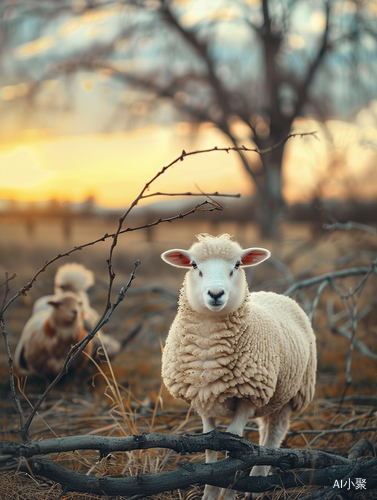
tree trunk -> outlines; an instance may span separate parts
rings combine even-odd
[[[285,202],[282,191],[282,161],[284,148],[281,146],[269,153],[261,155],[261,159],[264,173],[263,177],[257,188],[256,221],[259,227],[262,236],[275,238],[278,237],[278,226],[279,220],[285,211]],[[266,147],[271,147],[278,143],[278,139],[269,138],[268,142],[266,141]]]

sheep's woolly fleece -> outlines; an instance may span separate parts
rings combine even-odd
[[[235,409],[236,397],[247,401],[256,406],[256,417],[270,414],[292,400],[292,410],[300,410],[310,402],[314,393],[316,362],[315,337],[307,316],[293,299],[270,292],[248,292],[245,278],[246,297],[242,306],[231,314],[207,318],[193,310],[187,299],[185,278],[180,293],[178,312],[169,332],[162,358],[162,376],[169,391],[174,397],[183,399],[193,406],[202,417],[230,416]],[[204,251],[204,255],[211,255],[209,249]]]
[[[83,265],[76,263],[69,263],[62,266],[58,269],[54,279],[55,285],[55,293],[58,293],[62,291],[72,291],[76,293],[79,293],[86,290],[94,284],[94,277],[93,272],[87,269]]]
[[[231,236],[228,234],[224,234],[214,237],[204,233],[203,233],[196,236],[198,240],[190,247],[189,251],[193,256],[201,261],[205,261],[213,258],[222,259],[230,261],[239,258],[242,252],[241,246],[236,242],[231,240]]]

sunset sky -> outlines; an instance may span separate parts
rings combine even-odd
[[[18,34],[12,40],[0,87],[0,103],[4,108],[0,130],[0,200],[41,201],[52,199],[80,202],[92,195],[102,207],[117,208],[127,206],[138,194],[144,185],[164,166],[180,155],[183,148],[187,151],[231,145],[217,129],[207,123],[198,126],[194,134],[190,124],[179,121],[176,114],[164,104],[155,106],[156,98],[146,93],[141,101],[137,91],[132,90],[117,80],[111,80],[109,71],[80,72],[74,82],[74,94],[70,95],[59,78],[47,78],[40,84],[36,108],[24,116],[17,106],[27,95],[31,87],[26,80],[12,81],[10,75],[38,72],[48,60],[56,63],[89,47],[94,42],[107,43],[123,28],[120,13],[131,19],[136,16],[132,6],[118,5],[84,11],[85,3],[75,2],[76,14],[53,17],[33,36],[37,23],[31,18],[25,18]],[[312,119],[295,119],[293,132],[317,132],[318,141],[313,137],[291,139],[286,147],[283,173],[284,193],[288,203],[308,200],[314,196],[347,198],[351,195],[365,200],[377,195],[376,157],[377,153],[377,101],[371,101],[368,107],[356,112],[348,122],[333,119],[327,122],[327,130]],[[202,191],[250,194],[253,188],[235,153],[214,152],[190,157],[177,164],[155,184],[153,190],[168,192]],[[232,58],[254,57],[244,66],[252,69],[257,57],[256,52],[244,49],[249,30],[240,23],[236,32],[231,23],[240,15],[240,9],[221,2],[214,8],[210,2],[182,2],[177,10],[187,8],[180,21],[188,28],[204,20],[223,21],[221,53],[219,71],[227,75],[231,85],[233,75],[226,66]],[[315,42],[325,26],[325,15],[314,5],[302,2],[292,17],[295,28],[286,40],[293,61],[299,61],[301,52]],[[156,65],[169,65],[169,60],[158,59],[159,45],[167,42],[161,36],[154,39],[143,37],[135,43],[137,57],[131,57],[130,41],[122,38],[115,43],[116,58],[110,62],[123,70],[136,71],[144,65],[152,73]],[[340,105],[337,115],[352,111],[339,86],[333,97]],[[258,25],[260,13],[260,0],[247,0],[254,22]],[[337,6],[340,21],[352,14],[353,4],[346,2]],[[123,111],[125,124],[106,131],[107,123],[115,124],[114,111]],[[240,143],[252,147],[252,143],[243,138],[245,131],[234,122],[234,134]],[[371,16],[377,14],[372,2],[369,7]],[[148,10],[136,19],[145,20],[149,15]],[[179,91],[174,100],[185,99]],[[248,153],[249,158],[259,159],[255,153]],[[360,69],[367,75],[367,68],[361,63]],[[147,112],[154,106],[153,116]],[[53,113],[54,106],[62,111]]]
[[[196,139],[189,137],[184,138],[185,124],[178,124],[173,127],[160,127],[152,125],[139,130],[109,134],[96,134],[62,137],[52,137],[42,131],[29,132],[28,137],[18,143],[0,146],[0,197],[26,201],[38,201],[54,198],[59,200],[82,201],[89,196],[94,196],[100,205],[112,208],[122,207],[130,203],[137,195],[145,184],[165,165],[181,154],[182,149],[193,150],[210,147],[227,145],[221,135],[212,128],[202,131]],[[251,184],[239,165],[237,155],[218,152],[209,154],[193,156],[177,164],[155,183],[153,191],[176,192],[197,191],[196,185],[203,191],[211,192],[216,191],[250,193]]]
[[[151,125],[140,129],[109,134],[92,134],[57,137],[47,131],[39,130],[24,131],[17,142],[11,141],[0,146],[0,198],[24,201],[41,201],[52,199],[80,202],[93,195],[100,206],[111,208],[125,207],[135,198],[145,184],[164,166],[180,155],[182,149],[188,151],[229,145],[221,134],[214,127],[203,125],[195,136],[191,135],[189,124],[179,123],[169,127]],[[374,165],[376,158],[377,131],[361,116],[360,121],[364,126],[339,122],[329,122],[328,127],[334,133],[335,143],[331,151],[323,133],[316,122],[308,120],[297,121],[294,131],[301,132],[317,131],[318,140],[312,137],[292,138],[286,147],[284,170],[285,193],[288,202],[304,201],[315,193],[320,185],[324,196],[346,197],[352,185],[353,194],[365,197],[376,196],[377,180]],[[252,192],[252,184],[243,170],[236,153],[213,152],[193,156],[179,162],[158,180],[151,191],[174,192],[197,191],[197,186],[204,192],[220,191],[230,193],[248,194]],[[256,153],[248,153],[252,157],[257,158]],[[148,201],[158,201],[154,198]]]

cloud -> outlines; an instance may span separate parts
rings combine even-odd
[[[18,188],[23,187],[28,187],[36,185],[48,179],[56,173],[48,171],[42,169],[38,160],[33,152],[28,147],[20,146],[10,153],[6,154],[0,154],[0,186],[5,187],[14,187]]]

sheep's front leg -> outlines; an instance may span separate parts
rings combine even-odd
[[[289,421],[292,410],[290,402],[274,413],[258,419],[260,439],[259,445],[273,448],[279,448],[289,426]],[[249,476],[267,476],[271,466],[254,466]],[[253,493],[246,496],[246,500],[255,500],[259,495],[259,493]]]
[[[235,434],[242,437],[244,429],[249,419],[254,415],[255,411],[255,407],[249,403],[248,403],[240,399],[237,402],[236,409],[232,420],[230,424],[227,429],[227,433],[228,432]],[[235,498],[236,490],[222,489],[221,494],[221,500],[232,500]]]
[[[220,492],[220,488],[206,484],[203,495],[202,500],[218,500]],[[215,429],[215,419],[211,417],[202,417],[203,427],[203,433],[207,433]],[[213,463],[217,461],[217,452],[212,450],[206,450],[206,463]]]

